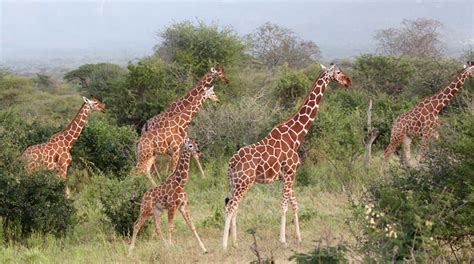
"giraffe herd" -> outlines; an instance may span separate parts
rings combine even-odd
[[[134,248],[138,231],[149,216],[153,214],[157,234],[163,239],[160,227],[162,210],[168,210],[168,241],[172,241],[173,220],[176,210],[180,211],[189,227],[194,234],[203,252],[207,251],[194,226],[188,208],[188,197],[184,189],[189,177],[189,164],[191,156],[197,161],[200,172],[204,176],[199,160],[199,147],[193,139],[188,138],[187,131],[190,124],[205,100],[218,101],[212,82],[217,79],[230,83],[221,65],[217,64],[198,81],[187,94],[175,101],[164,111],[148,120],[143,127],[137,147],[137,163],[132,173],[134,175],[145,174],[152,186],[144,195],[141,202],[140,215],[135,223],[129,253]],[[296,239],[301,242],[298,217],[298,205],[294,189],[295,176],[300,164],[298,150],[315,119],[328,83],[334,82],[349,88],[353,81],[334,63],[328,68],[321,65],[323,70],[314,81],[303,103],[291,117],[275,126],[268,135],[258,142],[241,148],[229,159],[228,166],[229,197],[225,199],[223,249],[227,248],[229,233],[231,234],[233,245],[237,244],[236,220],[238,204],[251,186],[255,183],[269,184],[280,180],[283,186],[281,196],[281,217],[280,242],[286,246],[286,216],[289,202],[293,210]],[[392,125],[390,142],[384,153],[381,169],[399,145],[403,143],[403,159],[406,165],[413,166],[410,161],[412,139],[422,137],[422,147],[419,162],[424,160],[431,138],[438,136],[437,129],[441,123],[439,113],[453,97],[468,77],[474,77],[474,62],[470,61],[454,77],[450,83],[431,96],[425,98],[411,110],[398,116]],[[42,167],[56,172],[57,177],[65,179],[68,167],[72,159],[70,150],[82,131],[91,110],[107,111],[104,105],[95,98],[89,99],[84,97],[84,103],[72,121],[66,128],[52,136],[44,143],[28,147],[23,153],[27,171],[34,172]],[[155,164],[158,153],[168,157],[165,172],[166,176],[172,163],[172,174],[161,184],[157,186],[151,172],[152,167],[159,178],[160,173]]]

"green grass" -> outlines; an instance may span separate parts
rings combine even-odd
[[[279,182],[269,185],[255,184],[246,195],[239,206],[237,222],[238,226],[238,247],[230,247],[225,253],[222,249],[222,242],[224,198],[228,195],[227,178],[223,164],[206,166],[206,178],[200,178],[199,174],[193,170],[187,189],[190,201],[190,211],[198,232],[209,252],[205,254],[202,253],[194,237],[179,214],[175,218],[175,226],[172,245],[163,242],[154,232],[149,218],[150,225],[139,233],[136,247],[131,257],[127,257],[127,253],[129,238],[116,235],[104,216],[97,201],[98,184],[101,176],[92,177],[87,184],[74,197],[79,221],[75,228],[65,238],[43,237],[35,234],[23,244],[0,244],[0,263],[86,263],[109,262],[158,262],[162,263],[217,262],[237,263],[253,261],[257,259],[250,249],[253,242],[252,235],[246,231],[250,229],[256,230],[257,243],[263,257],[272,258],[279,263],[286,262],[296,252],[309,252],[314,249],[317,241],[330,234],[336,244],[340,241],[350,239],[347,225],[344,222],[347,217],[347,197],[339,192],[322,192],[318,185],[296,186],[296,193],[299,205],[299,214],[303,244],[298,244],[294,235],[293,214],[290,208],[287,214],[287,232],[288,248],[283,247],[278,241],[281,213],[280,206],[281,186]],[[163,214],[162,229],[166,236],[167,230],[167,216]]]

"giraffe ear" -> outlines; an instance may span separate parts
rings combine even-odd
[[[463,65],[463,68],[466,69],[467,67],[467,65]]]
[[[87,99],[89,98],[83,97],[82,97],[85,103],[90,104],[91,102],[91,100]]]
[[[324,70],[328,69],[322,64],[320,64],[320,67]]]
[[[217,72],[213,66],[211,69],[212,74],[213,73],[216,73]]]

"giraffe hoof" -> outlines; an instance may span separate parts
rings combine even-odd
[[[285,241],[280,241],[280,243],[281,243],[283,247],[287,248],[288,247],[288,243]]]

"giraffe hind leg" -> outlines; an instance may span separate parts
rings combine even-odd
[[[179,208],[180,211],[188,226],[191,230],[198,241],[199,245],[204,253],[208,252],[204,245],[200,238],[192,221],[192,219],[189,213],[189,211],[187,207],[187,204],[185,204]]]

